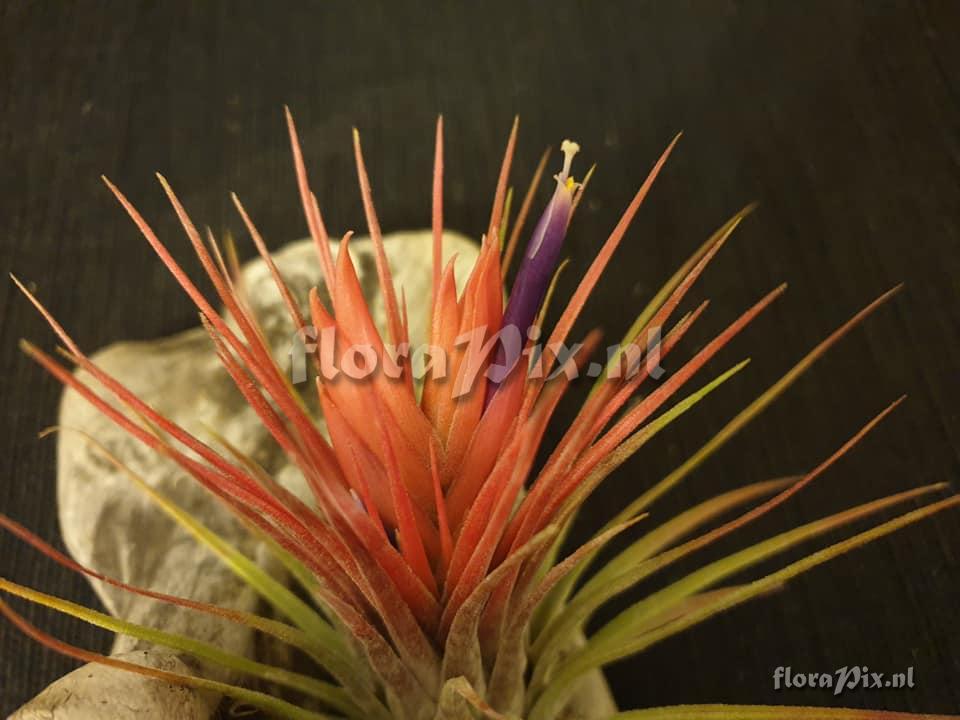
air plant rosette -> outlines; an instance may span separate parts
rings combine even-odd
[[[596,630],[585,635],[588,621],[609,601],[780,506],[830,468],[901,402],[893,401],[803,476],[759,482],[717,495],[672,518],[648,516],[650,509],[779,396],[835,343],[898,292],[896,287],[855,313],[665,478],[645,480],[640,493],[583,544],[572,546],[567,534],[578,511],[601,482],[661,431],[746,367],[747,359],[704,381],[693,377],[786,289],[776,287],[683,362],[673,363],[672,352],[707,308],[706,301],[681,316],[680,305],[750,208],[728,220],[677,270],[639,313],[619,344],[601,354],[599,331],[573,343],[571,332],[678,139],[664,150],[565,304],[554,298],[565,238],[593,170],[578,183],[572,172],[578,145],[565,140],[551,198],[528,236],[524,233],[548,159],[545,153],[514,216],[509,185],[518,124],[511,129],[488,224],[474,263],[459,283],[455,258],[444,262],[442,118],[437,124],[433,181],[429,297],[409,297],[397,284],[378,221],[357,132],[353,135],[357,171],[384,318],[377,323],[350,253],[351,235],[332,242],[310,183],[292,117],[287,116],[298,188],[323,282],[304,298],[294,292],[238,198],[234,202],[306,350],[307,383],[296,383],[263,328],[231,245],[197,229],[163,176],[159,179],[226,313],[221,316],[122,193],[104,181],[197,308],[213,349],[259,426],[291,464],[309,492],[301,497],[213,426],[194,433],[150,405],[86,355],[35,296],[18,282],[62,342],[63,362],[26,341],[22,348],[37,363],[144,447],[185,472],[226,510],[295,582],[289,588],[244,552],[148,483],[93,436],[82,440],[111,470],[123,473],[251,589],[271,611],[263,615],[135,586],[68,559],[14,521],[2,517],[3,526],[50,557],[114,589],[240,626],[287,647],[305,660],[295,668],[190,636],[121,619],[0,579],[0,590],[187,657],[200,669],[149,666],[125,656],[103,656],[53,639],[0,601],[1,612],[25,632],[62,653],[161,682],[226,696],[280,718],[448,719],[469,718],[894,718],[907,714],[845,709],[712,705],[618,711],[582,700],[596,689],[597,670],[781,586],[806,570],[960,503],[958,495],[937,499],[945,484],[910,489],[808,522],[712,562],[639,598]],[[745,584],[726,581],[797,545],[919,499],[925,503]],[[543,447],[546,431],[562,398],[571,390],[584,396],[574,419],[554,447]],[[412,361],[410,308],[424,308],[428,353]],[[601,563],[601,549],[633,526],[636,539]],[[508,293],[505,277],[516,254],[519,264]],[[354,355],[353,373],[330,362]],[[669,356],[675,369],[661,377],[660,361]]]

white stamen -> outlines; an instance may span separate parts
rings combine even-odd
[[[573,158],[580,149],[579,143],[566,139],[561,142],[561,151],[564,155],[564,161],[562,170],[560,174],[560,180],[564,182],[569,175]]]

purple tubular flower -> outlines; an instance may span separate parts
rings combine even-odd
[[[579,151],[579,145],[569,140],[564,140],[560,147],[565,159],[560,174],[554,176],[557,183],[555,191],[543,214],[539,220],[529,241],[510,294],[501,327],[501,338],[521,337],[520,344],[503,341],[499,343],[495,365],[492,369],[496,374],[487,385],[486,405],[488,405],[499,386],[520,359],[528,329],[536,318],[560,259],[560,255],[570,218],[574,191],[577,185],[569,174],[574,155]]]

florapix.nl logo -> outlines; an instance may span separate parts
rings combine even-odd
[[[452,380],[456,383],[453,397],[467,395],[481,376],[493,384],[501,384],[516,368],[525,366],[528,380],[552,380],[564,375],[569,381],[581,376],[631,379],[642,373],[644,377],[659,379],[665,372],[660,363],[662,340],[659,326],[647,329],[645,343],[631,342],[606,347],[605,362],[593,361],[585,362],[581,355],[585,345],[581,343],[540,342],[542,333],[538,326],[531,326],[524,337],[515,326],[505,326],[493,334],[484,326],[462,333],[454,339],[452,352],[436,345],[422,344],[412,347],[407,342],[397,345],[381,342],[378,337],[369,342],[351,342],[331,326],[319,329],[309,324],[294,333],[290,345],[290,376],[293,384],[301,384],[309,378],[311,366],[323,381],[333,381],[342,376],[355,380],[365,380],[379,373],[390,379],[399,380],[407,367],[415,379]],[[554,361],[546,364],[547,357]]]
[[[904,670],[892,673],[877,672],[865,665],[855,665],[838,668],[831,672],[805,672],[795,671],[791,666],[778,666],[773,673],[774,690],[811,689],[822,689],[830,691],[835,695],[840,695],[845,692],[860,689],[907,689],[915,687],[914,666],[909,666]]]

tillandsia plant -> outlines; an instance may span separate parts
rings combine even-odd
[[[602,481],[662,430],[747,366],[741,362],[692,390],[687,388],[696,373],[784,291],[783,285],[768,293],[675,370],[663,376],[660,366],[704,312],[707,302],[676,318],[682,301],[750,208],[732,217],[681,266],[639,313],[622,340],[597,363],[590,360],[600,344],[597,331],[567,348],[571,331],[677,140],[660,156],[547,333],[543,328],[561,264],[563,242],[591,174],[578,183],[571,172],[578,145],[565,140],[553,194],[527,242],[509,292],[505,283],[549,156],[545,152],[515,217],[510,221],[510,173],[518,126],[512,128],[478,257],[462,288],[443,256],[443,123],[437,123],[432,199],[433,256],[428,368],[411,361],[406,297],[395,290],[357,133],[353,137],[359,183],[386,312],[385,328],[379,328],[361,291],[347,233],[334,254],[289,112],[287,119],[299,192],[326,288],[295,298],[238,198],[233,200],[298,329],[313,328],[311,384],[298,387],[272,355],[237,274],[234,251],[207,233],[206,242],[163,177],[159,179],[231,322],[220,316],[121,191],[104,181],[195,305],[223,366],[269,433],[303,475],[313,498],[304,502],[222,437],[198,438],[157,412],[91,361],[30,291],[19,285],[62,341],[65,360],[86,372],[81,376],[29,342],[24,352],[131,435],[190,474],[272,549],[300,587],[291,591],[127,468],[158,504],[256,590],[275,613],[268,618],[130,586],[70,560],[11,519],[0,519],[6,529],[75,571],[129,591],[251,627],[302,652],[313,670],[294,670],[227,653],[214,645],[115,618],[2,579],[0,589],[105,628],[174,649],[253,680],[239,685],[146,667],[80,649],[50,637],[1,602],[0,611],[25,632],[61,653],[165,681],[222,693],[280,718],[446,719],[474,717],[549,720],[571,716],[571,700],[588,674],[783,585],[804,571],[960,503],[960,495],[935,500],[944,483],[911,489],[811,521],[708,564],[639,599],[588,636],[585,626],[608,601],[778,507],[825,472],[900,403],[890,404],[805,475],[753,484],[721,494],[655,526],[647,511],[781,394],[838,340],[896,293],[896,287],[866,306],[819,344],[668,476],[650,483],[586,543],[569,549],[566,535],[579,508]],[[858,710],[714,705],[622,711],[617,718],[893,718],[902,714]],[[743,585],[726,580],[810,539],[920,498],[929,502]],[[546,429],[575,376],[597,378],[556,447],[543,448]],[[637,523],[640,536],[600,565],[600,549]],[[335,349],[349,349],[354,373],[329,365]],[[313,416],[302,392],[316,393],[326,429]],[[118,469],[124,463],[90,438],[90,444]]]

